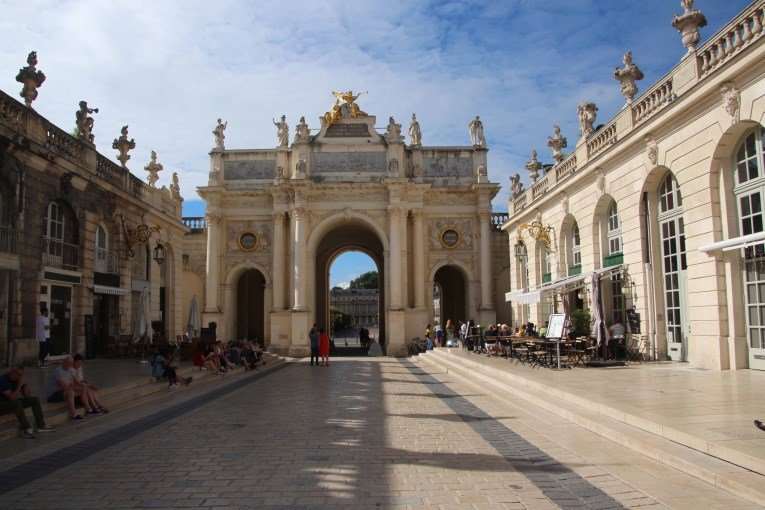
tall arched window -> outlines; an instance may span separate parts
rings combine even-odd
[[[687,361],[686,338],[688,333],[687,314],[687,271],[684,225],[681,194],[674,175],[670,171],[661,181],[658,193],[658,223],[661,236],[663,281],[665,304],[665,319],[668,348],[668,356],[673,360]]]
[[[64,241],[64,231],[65,221],[63,209],[60,205],[54,202],[50,202],[48,209],[46,233],[48,238],[59,241]]]
[[[612,201],[608,211],[607,231],[608,249],[608,254],[609,256],[622,253],[622,243],[621,224],[619,216],[618,207],[616,201]]]
[[[99,224],[96,229],[96,243],[95,271],[103,273],[107,273],[109,268],[108,254],[108,232],[103,224]]]
[[[763,232],[763,196],[765,192],[765,177],[763,141],[765,134],[762,128],[758,128],[747,135],[735,152],[734,164],[735,182],[734,192],[739,220],[740,235],[747,235]],[[765,349],[765,275],[765,246],[762,243],[746,247],[743,251],[745,268],[744,275],[747,335],[750,348],[750,366],[756,365],[754,354],[762,356],[763,352],[753,353],[755,349]]]
[[[574,221],[570,235],[571,257],[569,265],[569,275],[581,274],[581,245],[580,234],[578,224]]]

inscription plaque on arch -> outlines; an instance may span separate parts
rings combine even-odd
[[[370,137],[370,131],[367,124],[333,124],[326,129],[325,137]]]

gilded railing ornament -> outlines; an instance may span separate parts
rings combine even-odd
[[[322,125],[329,126],[339,123],[344,118],[354,118],[367,117],[368,115],[359,108],[355,101],[364,93],[355,94],[350,90],[345,92],[341,92],[333,91],[332,93],[336,100],[331,110],[325,113],[321,118]]]
[[[139,244],[144,244],[150,239],[152,232],[160,233],[160,226],[151,226],[144,224],[140,224],[134,229],[129,227],[127,228],[128,246],[129,249],[128,254],[131,259],[135,254],[134,247]]]
[[[552,241],[550,237],[550,233],[553,228],[552,226],[544,227],[541,221],[535,220],[530,224],[522,223],[517,228],[517,242],[523,245],[522,234],[525,229],[533,239],[544,242],[546,245],[546,253],[549,254],[554,253],[551,247]]]

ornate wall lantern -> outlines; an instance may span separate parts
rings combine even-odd
[[[166,257],[166,249],[162,241],[158,240],[154,248],[153,253],[153,257],[155,261],[156,261],[158,265],[162,265]]]
[[[527,250],[525,244],[521,238],[519,237],[515,246],[515,257],[519,262],[523,262],[527,257]]]

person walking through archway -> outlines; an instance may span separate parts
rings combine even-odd
[[[316,365],[319,366],[319,333],[317,329],[317,324],[314,324],[309,333],[309,337],[311,353],[311,359],[310,363],[312,367],[314,364],[314,358],[316,361]]]
[[[319,342],[318,353],[321,358],[321,366],[329,366],[329,359],[330,343],[328,334],[327,334],[322,327],[319,331]]]

